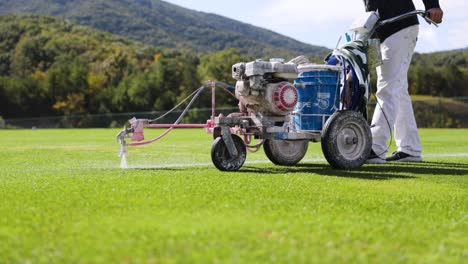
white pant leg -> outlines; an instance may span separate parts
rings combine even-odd
[[[375,153],[383,157],[387,149],[387,141],[391,135],[391,129],[395,127],[395,137],[400,151],[400,145],[403,151],[411,155],[420,155],[421,147],[410,99],[408,92],[407,74],[416,43],[419,30],[419,26],[415,25],[404,29],[387,38],[381,45],[383,64],[377,68],[377,73],[378,77],[376,97],[380,105],[376,106],[372,122],[373,149]]]
[[[395,132],[394,136],[398,150],[413,156],[421,156],[422,148],[412,105],[411,99],[408,92],[407,72],[406,70],[404,79],[405,81],[401,91],[399,105],[394,126]],[[410,48],[411,52],[408,53],[404,63],[410,64],[416,43],[419,30],[418,26],[409,28],[411,29],[407,36],[410,41],[412,41]]]

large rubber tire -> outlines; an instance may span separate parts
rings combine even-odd
[[[232,135],[233,141],[238,153],[237,157],[231,157],[225,143],[221,137],[216,138],[212,145],[211,151],[211,155],[212,161],[216,168],[222,171],[236,171],[240,169],[243,165],[246,159],[246,147],[243,141],[240,137],[236,135]]]
[[[353,169],[361,167],[366,161],[372,148],[372,137],[369,125],[360,112],[346,110],[335,112],[327,121],[322,131],[321,142],[323,153],[326,159],[333,168],[340,169]]]
[[[267,139],[269,140],[265,140],[263,147],[266,155],[274,164],[284,166],[291,166],[295,165],[302,160],[306,153],[308,148],[309,140],[292,141],[282,140],[271,140]]]

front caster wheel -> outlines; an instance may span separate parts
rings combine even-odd
[[[372,137],[370,128],[367,122],[360,113],[354,111],[347,110],[336,112],[328,119],[322,132],[321,144],[323,153],[326,159],[333,168],[340,169],[353,169],[361,167],[366,161],[369,155],[372,145]]]
[[[216,168],[222,171],[236,171],[240,169],[243,165],[246,159],[246,148],[244,143],[240,137],[236,135],[232,135],[232,137],[236,150],[237,148],[238,155],[234,157],[230,155],[226,145],[222,137],[219,137],[215,139],[212,145],[211,151],[211,155],[212,161]]]
[[[274,164],[284,166],[290,166],[295,165],[302,160],[306,153],[308,148],[309,140],[292,141],[282,140],[271,140],[267,139],[269,140],[265,140],[264,147],[264,151],[269,160],[273,162]]]

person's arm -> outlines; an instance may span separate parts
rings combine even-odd
[[[378,7],[377,2],[378,4],[378,0],[363,0],[364,2],[365,7],[366,11],[366,12],[373,11],[377,11]]]
[[[425,7],[429,15],[429,18],[435,22],[437,23],[441,23],[443,18],[443,11],[440,7],[439,2],[438,0],[423,0]]]

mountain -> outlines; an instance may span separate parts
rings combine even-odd
[[[468,54],[467,50],[460,49],[460,50],[443,51],[430,53],[424,53],[422,54],[416,53],[413,57],[412,65],[432,65],[437,67],[441,67],[447,65],[453,65],[458,67],[461,69],[467,70],[468,66]]]
[[[0,17],[0,124],[2,118],[20,118],[57,115],[81,115],[170,109],[209,79],[234,84],[231,72],[231,65],[240,61],[246,61],[254,59],[241,54],[238,50],[232,49],[206,54],[197,54],[188,50],[164,48],[147,45],[89,27],[74,24],[69,21],[50,17],[31,15],[5,15]],[[217,107],[237,105],[237,99],[218,92]],[[193,106],[200,107],[208,107],[211,103],[211,95],[204,92]],[[90,126],[90,120],[81,120],[80,127],[86,122]]]
[[[234,49],[205,54],[197,54],[188,50],[163,48],[146,45],[91,28],[74,24],[69,21],[55,18],[32,15],[6,15],[0,17],[0,129],[2,117],[7,119],[57,115],[72,116],[81,114],[81,119],[63,125],[86,127],[101,126],[109,126],[114,121],[110,115],[98,120],[88,118],[88,114],[97,114],[170,109],[209,79],[233,84],[231,65],[240,61],[247,61],[254,59]],[[428,54],[416,54],[409,75],[411,93],[437,96],[458,97],[468,96],[467,81],[468,83],[467,53],[453,51]],[[435,100],[453,112],[440,118],[438,112],[423,110],[422,114],[425,121],[437,120],[437,126],[445,125],[452,127],[465,126],[465,111],[458,112],[464,105]],[[218,92],[217,106],[233,106],[237,104],[236,99]],[[196,106],[202,108],[211,105],[211,95],[205,92],[197,101]],[[188,122],[201,122],[208,117],[195,113]],[[416,106],[426,108],[435,108],[432,106]]]
[[[160,47],[166,47],[188,49],[201,53],[206,53],[231,48],[235,48],[254,57],[277,56],[293,56],[303,54],[317,58],[323,58],[330,50],[326,48],[309,45],[271,31],[214,14],[195,11],[188,9],[159,0],[1,0],[0,5],[0,14],[13,13],[28,13],[66,18],[75,23],[92,27],[148,44]]]

